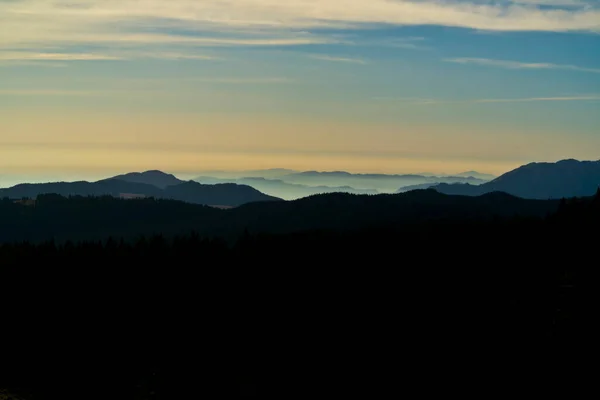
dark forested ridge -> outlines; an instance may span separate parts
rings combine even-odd
[[[507,173],[489,182],[480,185],[464,184],[453,184],[443,183],[433,186],[438,191],[445,194],[478,196],[489,192],[500,191],[524,198],[537,199],[558,199],[562,198],[592,196],[600,185],[600,161],[581,161],[569,159],[560,161],[556,163],[530,163]]]
[[[404,195],[375,197],[327,195],[273,206],[292,209],[269,214],[277,220],[290,213],[321,216],[341,207],[339,201],[382,208],[386,202],[402,201],[414,215],[428,210],[426,198],[447,212],[403,224],[357,225],[357,229],[317,229],[275,234],[241,233],[234,242],[192,234],[175,236],[151,235],[125,242],[117,238],[101,241],[0,244],[0,270],[3,342],[0,387],[39,399],[170,399],[237,396],[294,398],[315,395],[379,397],[410,392],[476,393],[511,389],[522,383],[534,384],[537,372],[554,386],[566,381],[569,372],[581,373],[572,356],[585,357],[587,339],[595,337],[591,292],[597,281],[597,227],[600,222],[600,197],[549,202],[525,201],[500,194],[468,199],[423,191],[420,209],[414,197]],[[262,219],[264,210],[256,203],[229,212],[174,202],[144,200],[136,203],[108,199],[51,199],[64,215],[92,203],[104,212],[111,207],[151,207],[135,217],[143,220],[162,206],[187,218],[200,212],[211,218],[247,212],[251,221]],[[350,206],[329,221],[351,218],[370,220]],[[521,213],[481,213],[502,204]],[[1,209],[27,213],[34,211],[4,203]],[[538,208],[537,216],[522,213],[527,207]],[[452,209],[455,218],[443,217]]]
[[[434,220],[465,221],[506,216],[543,217],[557,209],[559,201],[538,201],[521,199],[501,193],[492,193],[478,197],[442,195],[431,189],[400,194],[370,196],[337,193],[313,196],[290,202],[260,202],[247,204],[230,210],[220,210],[204,206],[153,198],[129,200],[122,200],[107,196],[99,197],[75,197],[67,198],[57,195],[39,195],[35,206],[18,204],[7,198],[0,202],[0,241],[89,240],[99,240],[111,236],[132,239],[141,234],[149,235],[159,233],[167,236],[195,231],[205,236],[235,238],[246,230],[253,233],[288,233],[320,229],[353,230],[369,227],[392,227],[404,224],[416,224]],[[186,200],[186,186],[199,185],[191,182],[168,188],[179,198]]]

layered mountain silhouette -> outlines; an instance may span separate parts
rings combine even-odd
[[[180,181],[172,175],[166,174],[159,171],[147,171],[149,172],[127,174],[116,177],[95,182],[65,182],[34,184],[22,184],[6,189],[0,189],[0,198],[18,199],[27,198],[33,199],[43,194],[56,194],[64,196],[97,196],[130,197],[153,197],[159,199],[179,200],[190,203],[207,205],[235,207],[249,202],[282,200],[275,197],[266,195],[249,186],[232,184],[204,185],[194,182],[188,182]],[[168,186],[167,183],[176,183]]]
[[[423,184],[418,184],[414,185],[404,186],[397,190],[397,193],[403,193],[416,190],[420,190],[429,189],[435,186],[439,185],[439,183],[425,183]]]
[[[262,192],[287,200],[293,200],[317,194],[332,193],[371,194],[371,195],[380,194],[376,189],[358,189],[348,186],[331,187],[329,186],[310,186],[306,185],[289,183],[279,179],[270,179],[259,177],[248,177],[237,179],[232,179],[209,177],[198,177],[195,180],[201,183],[208,184],[233,183],[250,186]]]
[[[491,192],[500,191],[516,196],[529,199],[558,199],[562,198],[591,196],[595,194],[600,184],[600,161],[580,161],[572,159],[568,159],[553,163],[532,163],[522,166],[491,181],[480,185],[462,184],[439,184],[432,187],[439,192],[446,194],[476,196]]]
[[[384,193],[395,193],[400,187],[422,185],[420,188],[424,188],[441,183],[469,183],[475,185],[489,181],[493,176],[472,171],[454,175],[439,175],[427,173],[413,174],[359,174],[342,171],[297,171],[279,168],[275,169],[239,171],[206,171],[193,180],[203,183],[230,183],[247,184],[262,192],[288,200],[292,200],[316,194],[331,193],[373,194]]]
[[[472,177],[483,180],[488,181],[492,180],[496,178],[496,176],[491,174],[482,173],[475,171],[468,171],[460,173],[454,175],[454,176],[461,177]]]
[[[290,183],[312,186],[328,186],[332,187],[347,186],[357,189],[368,189],[375,190],[386,193],[395,193],[400,187],[430,183],[434,184],[441,183],[468,183],[476,185],[487,181],[474,177],[454,176],[428,176],[413,174],[396,175],[384,174],[355,174],[343,171],[322,172],[316,171],[305,171],[307,172],[296,173],[285,175],[279,178],[284,181]]]

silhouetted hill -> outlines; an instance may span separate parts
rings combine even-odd
[[[161,171],[155,170],[148,171],[139,173],[138,172],[125,174],[113,177],[112,179],[115,179],[128,182],[148,184],[153,185],[159,188],[163,189],[169,186],[177,185],[185,182],[175,177],[174,175],[165,173]]]
[[[558,207],[558,201],[525,200],[501,193],[491,193],[481,197],[453,196],[444,195],[432,190],[425,190],[393,195],[354,195],[341,193],[317,195],[294,201],[254,202],[232,209],[224,210],[173,201],[148,199],[134,200],[119,200],[111,197],[99,198],[89,198],[79,197],[68,199],[52,195],[39,197],[36,207],[19,205],[5,199],[0,208],[0,241],[15,240],[44,240],[49,238],[98,240],[109,235],[132,237],[139,234],[163,233],[168,235],[185,233],[194,230],[204,235],[234,238],[246,230],[256,233],[289,233],[313,230],[353,230],[374,227],[385,227],[396,228],[435,221],[452,221],[464,223],[518,215],[524,217],[543,217]],[[197,183],[187,183],[168,188],[170,196],[186,200],[188,194],[192,199],[203,186]],[[236,185],[215,185],[227,195],[227,190]],[[255,190],[247,187],[249,201],[255,194]],[[210,203],[217,203],[221,200],[218,196],[210,197]]]
[[[34,198],[42,194],[56,194],[64,196],[102,196],[107,195],[117,197],[124,195],[134,195],[184,201],[189,203],[222,206],[230,206],[235,207],[248,202],[257,201],[272,201],[281,199],[266,195],[248,186],[231,184],[227,185],[203,185],[193,182],[186,182],[161,189],[151,184],[128,182],[116,179],[108,179],[95,182],[76,182],[70,183],[64,182],[40,184],[22,184],[6,189],[0,189],[0,198],[6,197],[11,199]]]
[[[229,183],[233,183],[250,186],[264,193],[278,197],[287,200],[293,200],[317,194],[341,192],[343,193],[362,194],[378,194],[379,192],[373,189],[356,189],[349,186],[334,187],[324,186],[312,186],[289,183],[279,179],[269,179],[258,177],[248,177],[237,179],[232,179],[208,177],[198,177],[195,180],[201,183],[208,184]]]
[[[282,199],[266,195],[255,189],[247,185],[229,184],[206,185],[191,181],[177,185],[167,187],[164,191],[162,197],[164,198],[178,200],[192,203],[225,206],[237,206],[251,202],[278,201]]]
[[[530,163],[507,173],[489,182],[476,186],[465,184],[441,184],[434,186],[435,190],[447,194],[476,196],[494,191],[500,191],[524,198],[535,199],[553,199],[573,197],[593,196],[600,184],[600,161],[579,161],[570,159],[552,163]]]

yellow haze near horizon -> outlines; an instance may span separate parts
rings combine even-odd
[[[3,122],[0,144],[0,170],[9,172],[80,171],[112,172],[160,169],[169,172],[190,172],[208,170],[234,170],[276,168],[286,168],[302,170],[345,170],[351,172],[405,173],[430,172],[456,173],[468,170],[500,174],[518,166],[528,159],[528,153],[519,154],[519,148],[529,148],[542,138],[533,134],[469,131],[464,128],[432,125],[404,126],[400,124],[378,124],[280,116],[204,114],[80,114],[72,115],[44,113],[8,114],[0,116]]]

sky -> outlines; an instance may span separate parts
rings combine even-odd
[[[277,168],[395,173],[476,171],[500,174],[525,163],[573,158],[592,161],[600,158],[600,0],[431,1],[365,0],[0,0],[0,175],[82,177],[151,169],[193,175],[196,171]]]

